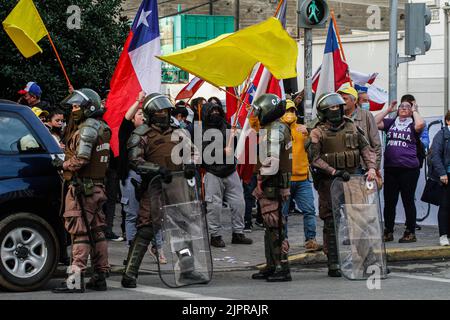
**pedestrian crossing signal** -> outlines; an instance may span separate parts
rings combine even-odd
[[[324,28],[329,17],[329,8],[327,2],[324,0],[299,0],[297,13],[298,17],[298,27],[311,29],[314,28]]]

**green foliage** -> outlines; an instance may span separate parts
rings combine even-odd
[[[33,0],[54,43],[74,88],[89,87],[100,93],[109,87],[109,83],[129,31],[129,27],[126,17],[122,16],[121,0]],[[43,54],[37,54],[28,59],[23,57],[2,27],[0,31],[0,99],[18,100],[17,91],[23,88],[28,81],[35,81],[40,85],[43,91],[43,99],[56,103],[68,94],[67,83],[47,36],[38,43],[43,50]],[[71,20],[74,11],[68,11],[68,6],[77,5],[81,10],[81,29],[69,29],[66,22]],[[0,21],[4,20],[19,0],[0,0]]]

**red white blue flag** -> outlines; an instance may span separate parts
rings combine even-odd
[[[160,91],[161,85],[161,62],[154,56],[161,55],[159,23],[158,19],[157,0],[144,0],[141,4],[135,18],[110,84],[110,93],[106,102],[106,111],[104,118],[112,130],[111,147],[116,157],[118,154],[118,131],[121,123],[126,112],[135,101],[140,91],[145,91],[146,95]]]
[[[323,61],[320,69],[313,78],[313,90],[316,94],[316,103],[320,94],[334,92],[344,83],[350,82],[349,69],[347,63],[342,58],[334,25],[332,20],[330,20],[326,43],[325,46]]]

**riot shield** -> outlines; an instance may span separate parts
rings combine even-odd
[[[378,190],[376,183],[367,181],[365,176],[361,175],[352,175],[350,180],[346,182],[339,178],[334,180],[330,189],[334,216],[340,266],[342,274],[348,279],[355,280],[359,280],[366,279],[370,276],[379,275],[381,279],[385,279],[387,274],[386,259],[386,252],[384,243],[382,238],[383,232]]]
[[[187,180],[182,172],[173,172],[172,181],[167,184],[163,182],[159,178],[153,179],[149,186],[152,220],[155,236],[159,231],[162,236],[162,248],[167,260],[167,264],[160,264],[158,258],[158,268],[160,277],[164,284],[170,287],[178,287],[201,283],[208,283],[212,277],[212,259],[207,226],[206,215],[199,197],[199,192],[196,179]]]

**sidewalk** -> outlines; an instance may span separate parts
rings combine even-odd
[[[264,249],[264,229],[254,226],[252,233],[245,233],[249,237],[254,241],[252,245],[239,245],[231,244],[231,231],[226,230],[223,234],[223,238],[226,244],[226,248],[218,248],[212,247],[213,266],[215,271],[233,271],[260,268],[265,264]],[[386,244],[388,257],[388,261],[398,261],[436,259],[441,259],[450,258],[450,247],[440,247],[438,228],[430,226],[422,226],[422,230],[417,230],[416,234],[418,242],[405,244],[398,243],[398,239],[403,235],[404,225],[396,225],[396,229],[394,235],[394,241]],[[326,257],[322,251],[314,253],[306,253],[304,248],[303,217],[297,214],[289,216],[288,230],[290,245],[290,252],[289,261],[293,264],[309,264],[326,263]],[[108,241],[109,253],[109,260],[112,267],[112,272],[120,272],[123,268],[123,261],[126,257],[128,249],[125,242],[116,242]],[[142,272],[157,272],[157,265],[155,260],[149,253],[144,259],[141,269]],[[317,220],[317,240],[322,245],[322,230],[323,224],[319,217]],[[117,234],[121,234],[120,229],[120,210],[116,216],[114,229]]]

